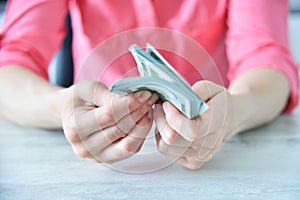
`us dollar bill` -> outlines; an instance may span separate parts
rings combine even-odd
[[[157,93],[160,97],[162,101],[168,101],[171,103],[187,117],[190,119],[193,119],[202,114],[209,108],[207,104],[194,92],[189,84],[166,60],[152,45],[148,43],[145,52],[142,48],[135,44],[131,45],[129,48],[130,51],[137,64],[138,69],[140,77],[127,78],[116,81],[110,89],[110,91],[118,94],[123,95],[135,92],[142,90],[148,90]]]

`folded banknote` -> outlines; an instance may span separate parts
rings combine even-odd
[[[122,95],[142,90],[148,90],[157,93],[160,97],[162,101],[168,101],[171,103],[187,117],[191,119],[203,114],[208,108],[208,105],[193,91],[191,87],[184,79],[163,57],[153,46],[148,43],[145,51],[137,45],[135,44],[129,47],[129,49],[137,64],[138,69],[140,77],[125,78],[117,81],[113,85],[110,89],[110,91]]]

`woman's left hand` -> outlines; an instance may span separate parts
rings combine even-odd
[[[200,81],[193,85],[193,89],[198,96],[209,105],[209,109],[202,115],[192,120],[189,119],[178,111],[170,102],[164,102],[162,105],[156,104],[153,114],[153,118],[156,124],[156,137],[157,147],[160,152],[168,157],[190,169],[199,169],[203,164],[211,159],[224,140],[231,136],[236,131],[235,114],[233,111],[233,104],[232,97],[229,93],[228,90],[223,87],[208,81]]]

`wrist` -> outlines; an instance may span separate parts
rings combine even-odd
[[[231,100],[231,107],[230,111],[231,121],[231,128],[229,132],[225,136],[227,139],[240,132],[247,130],[249,125],[248,125],[251,120],[253,120],[252,113],[254,109],[251,103],[251,95],[245,92],[246,93],[237,93],[228,91],[230,92]]]
[[[53,91],[45,96],[47,108],[50,114],[51,121],[49,125],[52,126],[54,127],[52,128],[58,128],[62,126],[62,113],[63,111],[69,96],[70,96],[70,88],[60,88],[58,89]]]
[[[235,119],[234,119],[236,123],[235,125],[236,129],[238,132],[243,131],[245,130],[247,126],[247,123],[250,119],[252,109],[253,110],[251,102],[251,96],[246,94],[233,94],[232,96],[233,102],[234,108],[233,106],[233,111]]]
[[[286,77],[280,73],[275,70],[271,70],[267,68],[261,68],[248,71],[232,82],[229,88],[229,91],[232,96],[233,100],[233,112],[235,116],[236,125],[236,129],[238,132],[243,131],[263,125],[270,122],[280,114],[284,108],[287,102],[289,95],[289,83]]]

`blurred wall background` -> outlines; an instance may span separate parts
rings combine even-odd
[[[290,7],[289,24],[289,28],[290,44],[292,52],[292,53],[298,64],[299,67],[300,63],[300,0],[290,0]],[[49,71],[50,77],[50,81],[54,83],[60,83],[60,77],[57,75],[60,74],[60,73],[58,69],[58,63],[61,56],[57,55],[52,61],[50,65]],[[6,1],[4,0],[0,0],[0,26],[2,25],[3,17],[3,15],[5,11],[5,7]],[[57,53],[60,54],[61,52]]]
[[[300,0],[290,0],[290,6],[289,25],[290,44],[292,52],[298,64],[299,67],[300,63]]]

